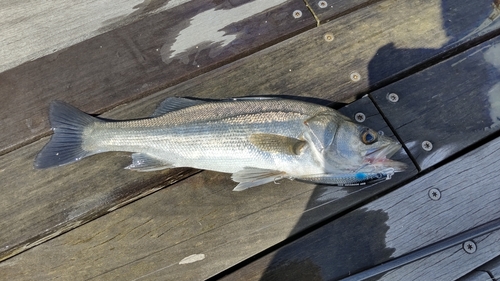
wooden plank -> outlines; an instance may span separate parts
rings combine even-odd
[[[178,169],[166,170],[155,173],[136,173],[122,169],[131,162],[129,155],[122,153],[113,153],[93,157],[85,164],[76,163],[65,167],[45,170],[34,170],[33,165],[34,157],[49,139],[45,138],[9,154],[0,156],[0,179],[2,177],[0,205],[0,213],[5,219],[0,222],[0,261],[42,243],[53,237],[87,222],[127,203],[138,199],[180,180],[196,173],[195,169]],[[109,118],[140,118],[148,116],[153,110],[151,104],[147,106],[135,103],[117,108],[103,116]]]
[[[475,1],[476,6],[465,0],[460,0],[456,1],[439,1],[442,20],[442,28],[451,36],[456,36],[459,40],[475,34],[484,34],[499,27],[499,23],[497,19],[500,14],[498,2],[494,1],[483,0]],[[325,23],[341,16],[354,10],[367,6],[381,0],[356,0],[352,1],[338,0],[306,0],[307,4],[321,23]],[[413,2],[415,6],[425,4],[425,1]],[[416,13],[408,14],[410,20]],[[398,17],[390,17],[394,20]],[[464,26],[469,30],[463,30]],[[468,28],[475,26],[472,30]]]
[[[495,280],[491,278],[491,276],[487,273],[483,271],[473,271],[467,275],[462,277],[459,279],[456,280],[459,281],[495,281]]]
[[[478,268],[479,272],[480,271],[488,272],[490,276],[496,280],[499,280],[500,278],[500,256],[499,256]]]
[[[113,280],[126,278],[164,279],[166,275],[170,280],[200,280],[211,276],[313,225],[371,197],[414,175],[417,170],[413,167],[395,177],[390,181],[369,187],[326,187],[290,181],[256,187],[244,192],[232,192],[233,183],[228,175],[214,172],[204,172],[142,199],[86,224],[0,264],[0,275],[19,280],[28,279],[49,279],[55,276],[62,278]],[[363,98],[342,110],[348,115],[354,112],[363,112],[366,116],[365,124],[390,135],[390,131],[369,98]],[[101,158],[85,161],[102,162],[104,166],[117,161],[108,155]],[[56,201],[69,200],[57,197],[60,184],[44,187],[55,190],[52,195]],[[199,261],[187,264],[179,263],[187,257],[201,257],[205,257]],[[411,162],[402,151],[397,155],[411,166]],[[14,235],[12,228],[2,234],[8,238]],[[50,212],[46,209],[38,212],[44,214]],[[102,174],[107,176],[110,171],[104,170]],[[29,213],[25,220],[32,220]],[[108,258],[111,250],[114,258]],[[19,208],[10,211],[15,214]],[[97,193],[96,198],[103,197]]]
[[[48,55],[120,26],[130,23],[145,15],[152,14],[177,6],[190,0],[150,1],[128,0],[119,2],[113,1],[97,1],[93,0],[80,3],[74,3],[62,0],[58,0],[33,3],[29,2],[4,0],[0,12],[0,53],[0,73],[28,61]]]
[[[379,107],[403,141],[421,169],[427,169],[466,147],[499,130],[500,126],[500,51],[500,37],[496,37],[452,58],[376,91],[371,94]],[[398,102],[390,101],[390,93],[398,95]],[[431,143],[433,147],[425,147],[426,141]]]
[[[130,108],[143,106],[152,110],[154,105],[167,96],[177,95],[219,98],[255,94],[307,95],[335,101],[349,101],[355,99],[356,95],[367,90],[376,80],[368,79],[366,69],[376,50],[392,42],[396,42],[397,46],[411,48],[424,47],[437,49],[419,53],[408,62],[407,68],[445,52],[457,45],[457,41],[449,41],[440,28],[440,5],[438,1],[429,1],[416,6],[396,1],[386,1],[377,4],[371,9],[363,9],[313,30],[295,37],[214,71],[202,75],[198,78],[171,88],[157,95],[152,95],[133,104]],[[32,146],[17,150],[2,157],[4,163],[17,163],[3,170],[13,174],[8,179],[15,182],[24,180],[17,175],[22,174],[26,180],[22,185],[11,184],[2,185],[2,189],[20,186],[14,194],[14,188],[7,190],[5,198],[6,202],[17,202],[20,194],[29,194],[30,188],[40,191],[44,188],[55,189],[53,193],[57,195],[58,186],[63,182],[83,187],[88,178],[95,187],[105,190],[109,187],[114,190],[134,180],[118,174],[114,177],[102,177],[118,170],[124,163],[115,164],[116,160],[106,156],[95,158],[96,163],[93,167],[80,163],[69,170],[60,170],[49,175],[36,174],[30,169],[33,157],[45,140]],[[323,38],[325,31],[337,30],[342,35],[332,42],[326,42]],[[380,72],[386,75],[381,81],[396,76],[405,69],[389,68]],[[40,198],[38,202],[47,207],[35,215],[51,217],[51,204]],[[418,20],[429,24],[415,25],[416,18],[408,19],[407,14],[419,14]],[[96,195],[94,208],[103,208],[100,204],[108,202]],[[359,71],[361,79],[357,82],[350,80],[352,71]],[[47,186],[39,187],[40,176],[47,177]],[[40,225],[35,225],[32,234],[44,228]],[[352,33],[341,33],[348,26],[353,29]],[[141,180],[136,180],[136,188],[141,189]],[[64,199],[50,199],[55,202],[64,203]],[[74,188],[74,198],[87,198],[79,196]],[[157,174],[147,174],[153,181]],[[59,222],[68,221],[63,215]],[[59,213],[60,209],[54,207],[55,213]],[[49,210],[45,215],[43,210]],[[30,237],[23,236],[28,241]],[[358,19],[365,19],[362,23]],[[303,54],[315,54],[309,56]],[[405,20],[394,20],[401,18]]]
[[[313,12],[319,24],[322,24],[332,20],[353,11],[369,5],[378,1],[376,0],[352,0],[348,1],[344,0],[305,0],[308,6]]]
[[[49,102],[56,99],[65,100],[88,112],[100,113],[119,104],[135,99],[205,72],[283,40],[315,25],[314,17],[307,10],[302,0],[238,1],[213,1],[193,0],[161,12],[149,14],[141,19],[51,54],[0,73],[0,130],[10,133],[0,135],[0,155],[49,134],[49,125],[46,114]],[[303,11],[301,17],[295,18],[292,13],[297,10]],[[156,7],[159,3],[152,1]]]
[[[461,157],[358,209],[320,228],[226,276],[223,280],[279,280],[281,276],[294,276],[295,280],[329,280],[341,278],[385,262],[492,220],[500,217],[500,210],[496,207],[500,202],[500,193],[496,184],[498,173],[497,165],[500,154],[500,137]],[[498,255],[499,235],[498,231],[493,234],[483,237],[486,245],[484,254],[478,257],[455,251],[445,252],[451,258],[438,264],[440,280],[453,280],[473,270],[480,265]],[[399,280],[433,280],[424,269],[414,269],[412,278],[406,279],[399,275],[393,277]],[[431,199],[429,192],[433,189],[438,189],[441,195],[439,200]],[[462,261],[465,254],[467,262]]]
[[[458,245],[454,247],[417,261],[387,273],[381,277],[385,280],[455,280],[464,276],[467,271],[459,268],[466,264],[467,269],[482,264],[500,253],[500,231],[496,231],[489,234],[474,239],[477,248],[476,252],[469,254],[463,250],[462,245]],[[467,280],[475,280],[472,277],[478,278],[480,275],[483,279],[479,281],[487,281],[493,279],[485,272],[481,272],[484,273],[473,276],[469,276]]]

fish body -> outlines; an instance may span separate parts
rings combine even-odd
[[[393,173],[404,169],[404,164],[386,159],[401,147],[398,143],[367,128],[354,123],[333,109],[319,105],[298,101],[282,99],[236,99],[211,102],[173,97],[163,101],[151,118],[125,121],[108,121],[90,116],[67,104],[60,102],[52,102],[50,112],[50,119],[54,134],[48,144],[44,147],[35,160],[35,167],[42,168],[64,165],[94,154],[112,151],[132,151],[132,164],[125,168],[140,171],[151,171],[176,167],[190,167],[234,174],[232,179],[239,183],[235,190],[241,190],[285,178],[295,179],[328,184],[355,184],[383,178],[389,178]],[[363,143],[368,135],[369,143]]]

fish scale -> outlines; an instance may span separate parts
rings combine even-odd
[[[235,190],[240,190],[285,178],[310,179],[315,182],[323,178],[327,184],[345,184],[346,180],[353,184],[391,176],[387,173],[404,170],[404,164],[386,159],[401,147],[398,143],[352,121],[331,108],[299,101],[280,99],[239,99],[208,102],[184,98],[168,98],[160,105],[151,118],[126,121],[108,121],[90,116],[65,103],[55,102],[51,104],[50,118],[54,133],[50,141],[42,150],[35,161],[35,167],[44,168],[68,164],[94,154],[110,151],[132,151],[132,164],[126,168],[139,171],[151,171],[175,167],[189,167],[212,170],[233,174],[232,178],[239,183]]]

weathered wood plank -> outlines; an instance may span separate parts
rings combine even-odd
[[[284,180],[280,185],[270,184],[243,192],[232,192],[233,183],[228,175],[212,172],[204,172],[120,209],[10,259],[0,264],[0,275],[19,280],[32,279],[44,280],[56,276],[65,278],[109,280],[126,276],[131,279],[138,278],[180,280],[200,280],[211,276],[259,252],[316,223],[334,215],[383,191],[415,174],[417,170],[413,167],[395,177],[390,181],[369,187],[325,187]],[[342,109],[348,115],[362,111],[366,117],[365,124],[390,135],[390,131],[369,98],[364,98]],[[185,258],[195,254],[204,255],[205,259],[189,264],[178,264]],[[114,161],[109,155],[98,159],[81,160],[108,165]],[[54,200],[61,201],[70,199],[60,198],[55,194],[60,188],[58,183],[55,187],[48,186],[53,192]],[[412,164],[402,150],[398,155],[401,160]],[[2,235],[9,237],[14,234],[10,229]],[[103,177],[108,175],[112,171],[102,170]],[[42,262],[50,256],[50,263]],[[108,258],[111,250],[114,258]],[[26,221],[32,219],[29,213]],[[39,213],[49,213],[46,209]],[[116,176],[125,176],[121,172]],[[103,198],[98,193],[96,198]]]
[[[500,278],[500,256],[499,256],[492,260],[477,269],[480,271],[488,272],[495,280],[499,280]]]
[[[497,165],[500,154],[500,138],[493,141],[465,155],[358,209],[316,230],[228,275],[222,280],[286,280],[286,276],[294,276],[294,280],[329,280],[341,278],[397,257],[500,217],[500,211],[497,207],[500,202],[500,192],[496,184],[499,173]],[[488,260],[498,255],[499,235],[498,231],[483,238],[486,244],[484,255],[476,256],[455,251],[439,253],[443,257],[448,255],[449,259],[439,265],[440,280],[452,280],[464,275]],[[422,269],[412,269],[415,278],[401,278],[400,274],[393,278],[400,280],[434,280],[425,274],[435,274]],[[433,189],[437,189],[441,195],[439,200],[431,199],[429,192]],[[463,262],[464,255],[468,262]]]
[[[170,0],[150,1],[130,0],[117,2],[113,1],[88,1],[77,3],[59,0],[32,3],[32,2],[4,0],[0,12],[0,64],[0,73],[28,61],[33,60],[66,48],[92,37],[103,33],[114,28],[130,23],[149,14],[153,14],[179,5],[190,0]]]
[[[459,279],[456,280],[458,281],[494,281],[496,280],[492,279],[488,273],[483,271],[474,271],[464,276]]]
[[[352,0],[348,1],[344,0],[305,0],[309,8],[312,10],[320,24],[322,24],[339,17],[352,11],[363,7],[371,4],[378,1],[376,0]]]
[[[438,1],[426,1],[416,6],[396,1],[387,1],[375,5],[373,9],[364,9],[276,45],[245,59],[239,60],[229,65],[167,90],[160,94],[139,101],[133,105],[150,107],[166,96],[177,95],[218,98],[240,95],[260,94],[264,93],[296,95],[304,94],[339,101],[353,100],[355,95],[365,91],[374,83],[390,79],[410,67],[444,53],[456,46],[458,41],[448,40],[441,28]],[[88,178],[97,180],[89,182],[98,188],[105,186],[120,186],[130,180],[120,174],[115,177],[104,178],[95,175],[114,173],[124,163],[116,164],[114,159],[103,157],[95,158],[96,166],[84,168],[84,162],[70,170],[55,172],[47,177],[64,181],[76,181],[82,186]],[[397,46],[409,48],[429,48],[429,52],[419,52],[402,68],[388,68],[381,72],[383,76],[377,76],[379,80],[368,79],[367,66],[377,49],[396,41]],[[21,187],[32,188],[37,185],[37,179],[27,167],[31,167],[31,160],[37,149],[31,147],[4,155],[8,160],[4,163],[13,163],[20,156],[23,160],[15,163],[20,167],[26,168],[16,170],[11,168],[15,175],[23,174],[30,179]],[[339,31],[333,42],[326,42],[323,38],[324,32]],[[359,82],[353,82],[350,78],[351,71],[359,71],[361,78]],[[8,193],[11,199],[24,193],[22,189],[18,189],[16,194],[10,189]],[[405,15],[417,13],[420,17],[408,20]],[[53,180],[50,186],[55,189],[59,183]],[[429,23],[424,25],[415,25],[416,21]],[[346,27],[352,28],[353,32],[345,33]],[[69,179],[60,175],[71,175],[75,178]],[[306,57],[302,54],[318,54]],[[63,201],[53,200],[63,205]],[[102,179],[101,183],[97,183],[98,178]],[[469,30],[463,26],[462,31]],[[396,20],[402,17],[406,20]],[[52,206],[45,202],[45,206]],[[147,174],[152,177],[157,175]]]
[[[466,270],[461,269],[462,265],[466,265],[467,269],[477,266],[489,260],[500,252],[500,231],[496,231],[489,234],[474,239],[477,249],[474,253],[470,254],[463,250],[462,245],[458,245],[454,247],[417,261],[387,273],[381,278],[384,280],[455,280],[465,275]],[[492,279],[486,274],[489,277],[480,281],[487,281]]]
[[[145,17],[131,24],[123,26],[33,61],[32,60],[0,74],[0,130],[10,133],[0,135],[0,155],[49,134],[49,126],[46,113],[50,101],[56,99],[65,100],[88,112],[98,113],[122,103],[135,99],[184,80],[254,52],[314,26],[315,21],[312,15],[306,8],[302,0],[238,1],[213,1],[193,0],[161,12],[149,14]],[[302,10],[301,18],[294,18],[293,12],[297,10]]]
[[[130,157],[122,153],[111,153],[107,155],[98,155],[82,165],[78,163],[61,168],[44,170],[34,170],[33,165],[34,158],[49,138],[45,138],[14,152],[0,156],[0,177],[2,181],[0,188],[2,195],[0,199],[0,214],[4,218],[0,223],[0,261],[37,245],[51,238],[104,214],[129,202],[147,195],[173,183],[196,173],[195,169],[175,169],[162,171],[155,173],[137,173],[122,169],[130,163]],[[148,116],[153,110],[141,104],[130,104],[113,110],[103,116],[110,118],[139,118]]]
[[[421,169],[426,169],[470,145],[500,129],[500,36],[481,44],[461,54],[374,92],[371,95],[416,161]],[[391,94],[396,94],[398,101],[391,101]],[[426,141],[431,143],[433,147],[426,147]]]

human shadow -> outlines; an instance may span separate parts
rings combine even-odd
[[[370,210],[362,207],[363,202],[375,199],[382,192],[390,189],[415,175],[416,170],[403,174],[399,180],[389,181],[368,188],[356,187],[333,187],[317,186],[307,204],[306,209],[290,235],[296,239],[272,253],[272,258],[268,264],[260,280],[335,280],[374,266],[390,259],[395,250],[386,245],[386,235],[391,225],[387,225],[390,214],[382,210]],[[380,47],[368,65],[369,85],[372,91],[427,67],[449,56],[467,44],[473,44],[475,40],[486,33],[489,25],[488,20],[492,21],[492,8],[499,8],[490,0],[480,0],[472,2],[465,0],[442,0],[441,5],[442,27],[449,41],[439,48],[416,48],[410,49],[398,48],[395,41]],[[460,87],[461,83],[442,83],[443,76],[437,73],[433,77],[425,76],[416,76],[413,86],[440,85],[435,89],[453,96],[453,87]],[[477,61],[486,67],[477,73],[460,72],[458,77],[454,77],[452,81],[467,81],[471,75],[497,75],[500,67],[486,61]],[[461,129],[484,129],[484,124],[478,124],[476,120],[468,120],[464,119],[460,122]],[[487,101],[478,102],[473,93],[468,102],[473,109],[480,111]],[[304,229],[309,227],[317,220],[331,221],[304,235]],[[498,85],[492,78],[492,82],[478,87],[477,92],[487,92]],[[334,197],[343,192],[347,195],[344,197]],[[383,120],[375,122],[374,126],[379,126]],[[358,208],[343,215],[350,208]],[[352,111],[346,114],[352,118]],[[367,111],[363,106],[359,111]],[[438,97],[445,100],[445,95]],[[431,126],[433,121],[427,120]],[[442,99],[441,103],[447,103]]]

